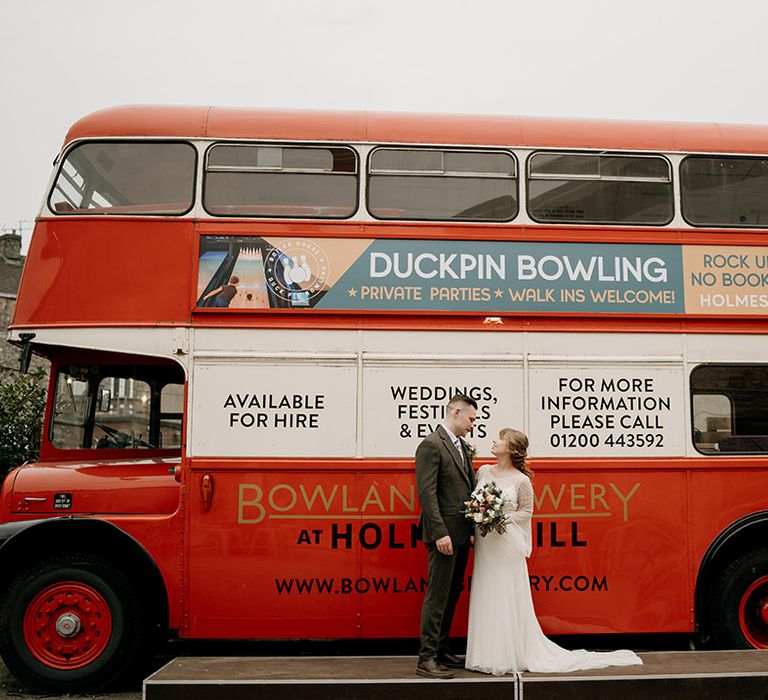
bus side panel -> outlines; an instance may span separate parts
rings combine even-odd
[[[345,525],[360,520],[360,477],[354,471],[282,471],[278,465],[264,471],[210,464],[201,459],[194,465],[190,480],[189,573],[189,636],[195,638],[321,638],[359,636],[360,595],[346,583],[360,578],[360,548],[352,545],[352,534]],[[211,498],[206,511],[205,499]]]
[[[353,544],[360,549],[362,556],[362,577],[353,584],[361,596],[362,632],[365,638],[417,637],[419,632],[421,609],[427,582],[427,551],[417,527],[420,507],[415,491],[415,475],[413,466],[404,471],[386,470],[380,473],[368,473],[364,475],[363,498],[371,502],[379,494],[380,504],[371,509],[367,509],[362,521],[353,527],[359,534]],[[466,631],[468,596],[464,595],[460,598],[455,615],[454,633],[464,635]],[[469,588],[472,562],[470,555],[464,589]]]
[[[86,219],[44,220],[37,223],[28,254],[15,308],[14,324],[32,325],[58,322],[65,318],[68,325],[106,322],[111,325],[129,322],[188,322],[190,317],[190,279],[195,266],[194,253],[196,247],[193,222],[144,220],[139,223],[128,220],[110,220],[107,226],[99,216]]]
[[[182,581],[180,552],[183,546],[181,530],[181,514],[177,513],[169,517],[149,517],[145,516],[105,518],[129,535],[145,549],[149,557],[156,565],[162,577],[167,597],[169,619],[168,620],[168,630],[178,630],[182,624]]]
[[[192,476],[190,523],[189,636],[251,638],[328,637],[416,637],[426,571],[425,551],[414,529],[419,508],[413,492],[413,473],[400,470],[300,470],[222,468],[212,461],[208,470],[200,459]],[[555,470],[549,465],[539,470],[535,478],[536,508],[532,527],[534,550],[529,566],[535,605],[545,632],[552,634],[640,632],[683,632],[691,629],[686,524],[686,476],[684,470],[627,472],[607,469],[585,476]],[[467,595],[457,610],[454,635],[466,634]],[[206,475],[214,479],[214,493],[209,510],[205,512],[203,479]]]
[[[752,469],[726,465],[722,457],[714,460],[713,469],[692,472],[691,498],[699,515],[691,524],[691,531],[694,571],[698,570],[704,556],[714,539],[731,524],[749,514],[768,509],[768,478],[762,466]],[[763,542],[763,547],[768,549],[768,543]]]
[[[684,471],[609,471],[589,469],[582,474],[552,470],[547,466],[537,470],[534,478],[535,508],[532,526],[533,552],[528,564],[534,601],[543,630],[550,634],[641,632],[683,632],[690,629],[689,610],[686,504],[686,476]]]

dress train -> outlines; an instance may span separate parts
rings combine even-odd
[[[493,531],[483,538],[478,533],[475,538],[475,555],[470,600],[466,669],[497,675],[520,671],[543,672],[566,672],[612,666],[643,664],[641,660],[633,651],[593,652],[582,650],[566,650],[548,639],[543,633],[536,617],[531,594],[526,558],[531,552],[531,517],[533,509],[533,493],[529,477],[519,472],[500,478],[492,478],[490,465],[485,465],[478,471],[478,484],[494,480],[502,490],[509,519],[503,535]]]

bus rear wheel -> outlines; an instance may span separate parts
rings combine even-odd
[[[75,692],[90,692],[107,687],[132,668],[140,651],[143,634],[138,596],[132,584],[122,571],[107,561],[88,555],[73,554],[49,559],[22,572],[13,579],[0,603],[0,652],[10,671],[23,683],[38,691]]]
[[[768,649],[768,549],[759,549],[747,553],[739,557],[726,568],[715,583],[710,600],[709,613],[710,626],[713,639],[719,648],[745,648]]]

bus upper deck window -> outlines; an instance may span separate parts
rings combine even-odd
[[[370,159],[368,185],[368,209],[371,215],[381,219],[448,220],[479,221],[509,221],[517,215],[518,207],[516,160],[511,153],[504,151],[474,151],[390,148],[379,148],[372,152]]]
[[[175,142],[109,141],[81,143],[68,151],[58,172],[48,201],[51,210],[59,215],[110,214],[179,215],[191,210],[194,198],[196,152],[189,143]]]
[[[602,153],[582,153],[540,152],[532,155],[528,162],[528,210],[532,219],[542,222],[565,222],[569,223],[661,225],[671,222],[673,214],[673,195],[671,174],[669,162],[660,156],[648,155],[632,156]]]
[[[358,174],[356,153],[348,147],[254,145],[249,144],[215,144],[207,152],[203,202],[205,209],[211,214],[223,216],[286,217],[301,218],[348,218],[357,210]]]
[[[681,163],[682,214],[686,221],[695,226],[768,227],[768,159],[760,158],[708,156],[690,156]]]

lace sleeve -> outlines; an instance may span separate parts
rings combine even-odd
[[[489,469],[491,465],[487,464],[482,464],[477,470],[475,475],[478,485],[482,478]]]
[[[524,476],[517,488],[517,509],[508,513],[507,527],[515,529],[523,541],[525,556],[530,556],[532,549],[531,519],[533,513],[534,501],[532,484],[527,476]]]

